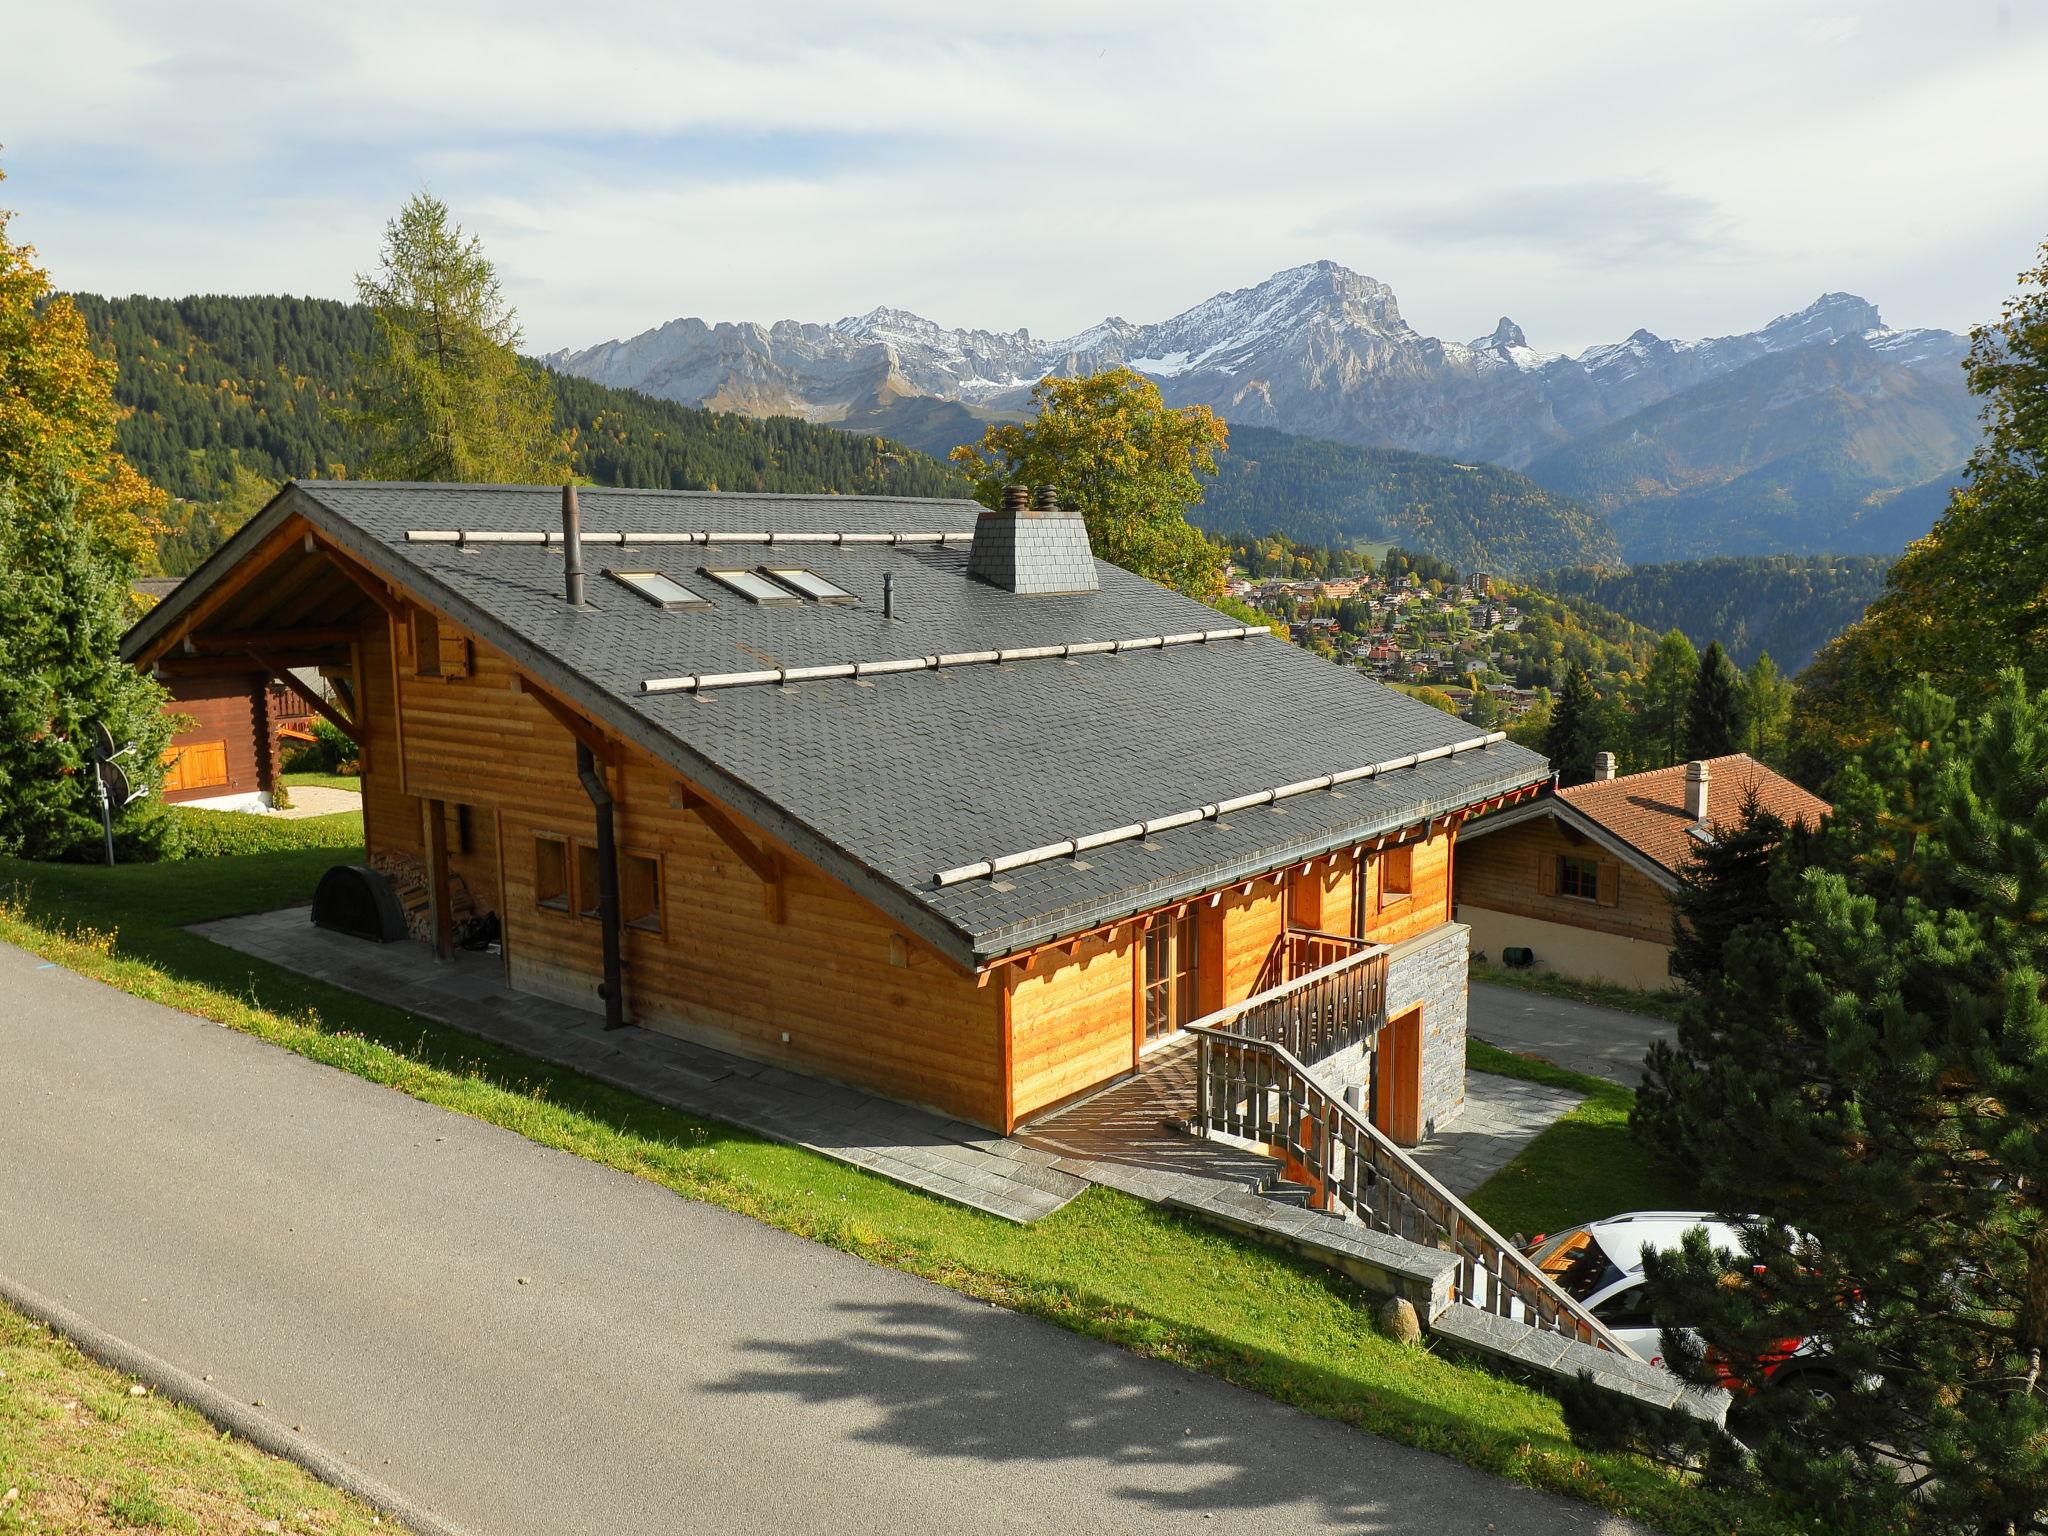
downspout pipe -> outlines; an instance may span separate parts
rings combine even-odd
[[[613,800],[589,745],[577,744],[577,775],[594,808],[599,891],[598,914],[601,932],[603,980],[601,992],[605,1007],[605,1030],[624,1028],[619,882]]]

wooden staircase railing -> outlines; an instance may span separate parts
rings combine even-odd
[[[1305,1170],[1320,1208],[1348,1214],[1370,1228],[1454,1254],[1459,1264],[1456,1292],[1458,1301],[1633,1358],[1633,1352],[1523,1254],[1365,1119],[1316,1083],[1291,1043],[1258,1032],[1264,1005],[1256,996],[1234,1010],[1225,1010],[1187,1027],[1199,1039],[1196,1127],[1262,1143]],[[1319,970],[1288,986],[1312,989],[1330,980]]]
[[[1288,929],[1276,939],[1250,997],[1195,1021],[1194,1027],[1226,1029],[1243,1037],[1281,1042],[1301,1061],[1316,1063],[1348,1047],[1370,1041],[1384,1023],[1387,950],[1363,940],[1308,930]]]

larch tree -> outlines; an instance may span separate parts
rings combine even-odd
[[[974,494],[985,506],[998,506],[1005,484],[1049,485],[1084,516],[1095,555],[1206,602],[1215,599],[1222,585],[1223,549],[1188,521],[1186,512],[1203,498],[1203,477],[1216,474],[1216,454],[1227,449],[1228,426],[1205,406],[1167,409],[1156,383],[1124,366],[1082,378],[1044,378],[1032,392],[1037,414],[1031,422],[992,424],[978,443],[954,448],[951,457],[973,481]]]
[[[1718,640],[1714,640],[1700,661],[1686,713],[1685,756],[1696,761],[1723,756],[1738,750],[1740,738],[1740,677]]]
[[[454,224],[444,202],[420,192],[388,223],[378,272],[357,277],[358,299],[373,312],[378,340],[369,356],[355,358],[354,403],[347,413],[364,449],[357,468],[365,477],[415,481],[553,484],[570,476],[572,435],[556,426],[553,394],[544,376],[520,358],[521,329],[479,239]]]
[[[1767,651],[1763,653],[1743,673],[1739,692],[1740,748],[1761,762],[1776,764],[1783,758],[1791,718],[1794,690],[1791,680],[1783,674]]]
[[[1681,760],[1685,750],[1688,716],[1699,669],[1698,654],[1689,638],[1674,628],[1662,636],[1637,687],[1635,705],[1638,761],[1647,768],[1664,767]]]
[[[113,400],[116,364],[95,352],[83,318],[69,297],[55,293],[47,271],[37,265],[33,247],[13,243],[8,235],[9,211],[0,208],[0,484],[46,483],[53,474],[70,488],[77,517],[144,569],[152,569],[154,543],[168,499],[114,450],[116,428],[125,413]]]

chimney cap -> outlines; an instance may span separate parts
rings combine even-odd
[[[1597,783],[1615,779],[1617,771],[1617,761],[1616,754],[1610,751],[1596,752],[1593,761],[1593,778]]]
[[[1021,484],[1008,484],[1003,487],[1001,501],[1001,510],[1008,512],[1020,512],[1029,510],[1031,503],[1031,492],[1028,486]]]

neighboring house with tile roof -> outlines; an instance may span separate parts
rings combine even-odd
[[[1620,777],[1613,776],[1613,754],[1601,753],[1593,781],[1548,793],[1473,821],[1462,831],[1456,875],[1455,916],[1470,927],[1472,951],[1499,965],[1511,958],[1559,974],[1650,989],[1669,988],[1674,896],[1685,861],[1723,823],[1733,821],[1750,795],[1786,821],[1816,825],[1831,809],[1825,801],[1742,753]]]
[[[458,916],[496,914],[511,985],[1003,1129],[1130,1072],[1189,1023],[1310,967],[1375,967],[1379,1020],[1358,1063],[1383,1129],[1412,1142],[1463,1104],[1463,930],[1449,919],[1450,847],[1466,816],[1536,791],[1549,777],[1542,758],[1093,557],[1079,517],[1022,501],[993,513],[967,501],[302,481],[291,485],[125,637],[123,655],[168,677],[317,666],[338,701],[328,711],[361,745],[367,850],[391,883],[423,890],[426,933],[445,950]]]

